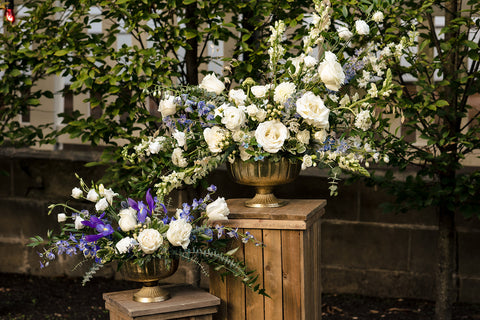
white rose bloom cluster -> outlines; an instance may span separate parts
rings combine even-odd
[[[356,32],[360,35],[368,35],[370,31],[370,28],[367,23],[363,20],[357,20],[355,23]]]
[[[353,36],[353,34],[349,29],[348,27],[343,26],[339,26],[337,29],[337,31],[339,38],[345,41],[346,41],[350,40]]]
[[[225,108],[223,114],[222,121],[221,119],[222,124],[224,124],[226,128],[233,131],[235,130],[239,130],[244,124],[246,120],[245,112],[241,109],[236,107],[231,106]]]
[[[341,65],[337,60],[337,56],[331,51],[327,51],[325,54],[324,60],[321,62],[318,68],[318,72],[321,80],[329,90],[336,91],[340,90],[340,86],[344,84],[345,80],[345,74]]]
[[[211,92],[216,94],[218,95],[222,93],[225,88],[225,86],[223,82],[218,79],[217,78],[215,74],[207,74],[203,79],[199,86],[199,88],[206,90],[207,92]]]
[[[159,232],[158,230],[152,229],[148,228],[150,229],[145,229],[141,231],[138,235],[136,240],[137,240],[140,247],[142,251],[146,254],[151,254],[155,252],[158,248],[163,245],[163,237]]]
[[[213,126],[215,127],[204,129],[203,134],[205,140],[208,146],[209,150],[213,153],[218,153],[222,151],[222,142],[226,139],[227,135],[227,131],[218,126]]]
[[[255,131],[255,137],[259,145],[261,145],[264,150],[270,153],[277,153],[283,146],[285,141],[289,136],[288,130],[286,126],[282,122],[275,120],[270,120],[272,121],[267,121],[260,124]]]
[[[297,112],[304,118],[306,122],[318,128],[322,128],[326,129],[329,125],[329,114],[330,110],[326,107],[322,99],[318,96],[317,96],[312,92],[307,92],[300,98],[296,102],[297,108]]]
[[[135,239],[128,237],[124,237],[126,238],[121,239],[115,246],[119,254],[124,254],[128,252],[138,245],[138,243]]]
[[[175,96],[171,95],[167,95],[166,97],[159,102],[159,106],[158,111],[161,113],[162,117],[166,117],[172,115],[176,113],[176,109]]]
[[[263,85],[265,86],[258,85],[254,85],[256,86],[252,86],[250,89],[253,95],[257,98],[264,98],[267,94],[270,89],[271,86],[269,85]]]
[[[118,214],[120,217],[118,224],[122,231],[126,232],[129,231],[134,230],[137,225],[137,214],[136,210],[130,207],[129,208],[123,209]]]
[[[247,97],[246,93],[241,89],[233,89],[229,91],[229,98],[238,106],[244,106],[246,101]]]
[[[208,217],[209,220],[228,220],[228,216],[230,212],[230,211],[226,202],[224,198],[220,197],[206,206],[206,213]]]
[[[277,103],[282,104],[286,102],[288,98],[290,98],[295,91],[296,90],[296,86],[294,83],[290,82],[284,82],[282,83],[281,83],[275,88],[274,93],[274,101]]]

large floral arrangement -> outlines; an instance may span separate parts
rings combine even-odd
[[[243,243],[252,242],[257,246],[261,245],[250,233],[243,234],[234,229],[220,225],[221,221],[228,220],[229,209],[223,197],[213,200],[212,195],[217,191],[215,186],[208,187],[206,196],[195,200],[190,204],[185,203],[173,213],[169,213],[164,205],[147,190],[145,200],[121,199],[117,193],[100,185],[93,184],[89,186],[80,178],[80,187],[73,188],[71,196],[75,199],[84,200],[92,204],[91,210],[79,210],[65,203],[54,204],[50,206],[49,215],[55,210],[62,209],[58,215],[58,222],[62,224],[60,233],[56,234],[48,230],[47,240],[40,236],[32,237],[29,245],[33,247],[44,246],[39,253],[42,268],[47,266],[60,255],[83,255],[84,261],[92,261],[92,268],[85,274],[84,283],[88,281],[97,270],[111,262],[117,262],[119,269],[125,261],[132,261],[140,266],[153,259],[184,259],[200,266],[205,273],[204,263],[211,265],[219,272],[236,276],[254,291],[264,294],[264,290],[255,285],[256,280],[252,271],[248,271],[245,265],[233,257],[236,249],[228,245],[229,240],[240,239]]]
[[[123,157],[132,165],[141,165],[147,182],[156,182],[157,195],[162,198],[174,189],[185,184],[195,184],[222,163],[239,159],[246,161],[278,160],[283,157],[302,162],[302,168],[315,167],[330,168],[331,194],[337,193],[336,181],[342,171],[368,175],[366,168],[370,162],[389,161],[375,150],[374,134],[376,97],[390,95],[393,86],[388,63],[397,60],[405,43],[375,43],[367,41],[373,29],[369,24],[382,23],[383,16],[381,12],[372,13],[367,20],[357,19],[353,27],[339,21],[331,22],[329,2],[314,1],[315,7],[308,35],[302,41],[302,46],[298,55],[287,52],[282,43],[286,30],[285,24],[280,20],[271,27],[268,52],[269,58],[267,69],[259,79],[246,78],[238,88],[227,91],[224,83],[213,74],[206,75],[199,86],[180,88],[158,88],[151,93],[160,99],[159,110],[162,116],[160,128],[154,136],[142,136],[137,144],[126,146],[123,151]]]

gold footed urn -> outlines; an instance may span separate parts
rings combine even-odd
[[[178,267],[179,261],[178,259],[154,259],[140,266],[132,261],[127,261],[121,266],[121,271],[125,278],[131,281],[140,282],[144,285],[138,292],[134,293],[133,298],[134,301],[145,303],[165,301],[170,298],[169,292],[158,285],[158,281],[168,277],[175,273]]]
[[[248,162],[237,159],[232,163],[227,163],[227,167],[233,181],[240,184],[252,186],[256,187],[256,195],[251,199],[245,202],[245,207],[254,207],[258,208],[271,207],[280,207],[286,205],[289,201],[277,199],[273,193],[274,186],[290,183],[298,177],[301,167],[301,161],[291,162],[287,158],[282,158],[276,162],[265,159],[260,161]]]

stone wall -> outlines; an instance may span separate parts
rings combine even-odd
[[[327,179],[317,171],[304,171],[294,183],[277,188],[276,195],[283,198],[325,198],[328,202],[322,225],[322,283],[324,292],[355,293],[376,296],[434,298],[434,277],[436,266],[436,218],[434,212],[411,212],[399,215],[382,213],[379,205],[390,197],[385,192],[366,187],[360,183],[341,186],[339,197],[329,197]],[[47,216],[47,207],[50,203],[68,200],[71,188],[78,184],[73,173],[77,173],[87,181],[96,180],[102,175],[102,168],[85,168],[83,163],[95,160],[98,156],[97,152],[24,151],[0,149],[0,255],[0,272],[10,272],[52,276],[81,276],[85,270],[84,266],[71,271],[82,260],[63,257],[46,269],[40,269],[36,250],[25,246],[30,236],[43,234],[57,224],[56,216]],[[468,221],[458,216],[457,221],[457,248],[458,273],[456,277],[458,301],[480,302],[480,246],[480,222],[476,218]],[[230,181],[225,170],[219,169],[212,176],[210,180],[219,187],[219,194],[228,198],[251,197],[253,192],[251,188],[237,185]],[[208,282],[196,269],[184,264],[174,276],[166,281],[194,283],[207,286]],[[120,278],[112,266],[100,272],[100,276]]]

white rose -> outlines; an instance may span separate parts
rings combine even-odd
[[[370,31],[370,29],[367,23],[363,20],[357,20],[355,23],[356,32],[361,35],[367,35]]]
[[[96,203],[95,207],[98,212],[106,210],[108,208],[109,204],[106,198],[102,198]]]
[[[226,202],[224,198],[222,197],[217,198],[217,199],[206,206],[206,213],[208,217],[209,220],[228,220],[228,216],[230,212]]]
[[[261,145],[265,151],[272,153],[277,153],[282,147],[285,141],[288,137],[288,130],[286,126],[282,123],[276,120],[271,120],[260,124],[255,131],[255,136],[257,143]]]
[[[382,12],[378,11],[377,11],[373,14],[372,19],[372,20],[378,23],[383,22],[384,18],[384,16]]]
[[[314,136],[314,140],[319,141],[317,142],[323,143],[327,137],[327,131],[325,130],[322,130],[315,132]]]
[[[301,143],[307,145],[309,143],[310,137],[310,132],[308,130],[305,130],[298,132],[296,136],[297,140]]]
[[[261,98],[265,97],[267,93],[270,88],[270,85],[268,85],[262,86],[258,85],[256,86],[252,86],[250,90],[251,90],[252,94],[257,98]]]
[[[225,88],[225,84],[224,86],[223,82],[218,79],[217,78],[215,74],[209,74],[204,77],[200,85],[199,84],[199,88],[206,90],[208,92],[212,92],[217,94],[218,96]]]
[[[71,196],[76,199],[79,199],[82,195],[83,197],[83,192],[80,188],[76,187],[72,189]]]
[[[176,246],[182,246],[183,249],[187,249],[190,242],[190,236],[192,228],[192,225],[188,223],[185,219],[180,219],[170,222],[168,232],[167,230],[166,236],[171,245]]]
[[[263,122],[266,118],[267,114],[266,110],[262,109],[258,109],[260,110],[256,113],[256,117],[259,122]]]
[[[281,104],[285,103],[290,96],[295,92],[296,87],[294,83],[288,82],[283,82],[276,87],[274,91],[274,101]]]
[[[234,107],[227,107],[224,109],[223,116],[221,122],[224,124],[227,129],[232,130],[236,130],[240,129],[240,127],[244,125],[246,119],[244,111],[238,108]]]
[[[75,219],[74,226],[75,224],[75,229],[79,230],[84,228],[84,224],[83,226],[82,221],[84,221],[84,219],[79,215],[77,215]]]
[[[247,98],[247,96],[243,90],[241,89],[231,89],[229,93],[229,98],[234,101],[234,103],[238,106],[244,105]]]
[[[242,161],[246,161],[250,159],[253,156],[248,153],[247,153],[245,148],[240,146],[239,148],[240,152],[240,157]]]
[[[217,126],[215,126],[211,128],[206,128],[203,133],[204,138],[208,146],[210,151],[213,153],[217,153],[222,151],[220,144],[225,138],[225,130]]]
[[[125,232],[129,231],[134,230],[137,224],[137,213],[135,209],[131,208],[125,208],[127,209],[122,209],[119,213],[120,218],[118,223],[121,230]]]
[[[257,113],[259,110],[257,106],[253,104],[252,104],[248,106],[247,106],[246,110],[247,114],[251,117],[255,117]]]
[[[145,229],[139,233],[137,237],[137,240],[142,251],[147,254],[151,254],[155,252],[163,243],[163,238],[161,234],[157,230],[153,229]]]
[[[325,52],[325,56],[324,60],[320,64],[318,68],[318,72],[322,81],[329,90],[338,91],[340,87],[345,81],[345,74],[340,64],[337,60],[337,58],[335,54],[329,51]]]
[[[329,124],[329,114],[330,110],[325,106],[323,100],[312,92],[307,92],[300,98],[296,101],[296,105],[298,114],[304,118],[307,123],[312,125],[318,128],[328,128]]]
[[[179,131],[175,129],[175,130],[172,135],[177,142],[177,144],[181,147],[185,146],[186,142],[186,136],[184,132]]]
[[[318,62],[317,59],[311,56],[307,55],[304,59],[304,64],[306,68],[311,68],[315,66]]]
[[[148,151],[152,154],[158,154],[161,149],[161,145],[158,141],[154,141],[154,142],[149,143],[148,147]]]
[[[123,254],[129,252],[132,248],[138,244],[138,243],[135,239],[128,237],[126,237],[122,239],[115,245],[118,252],[118,253]]]
[[[172,156],[172,160],[173,164],[179,167],[183,168],[187,166],[188,164],[188,163],[184,156],[183,158],[183,153],[182,149],[178,148],[175,148],[173,151]]]
[[[92,202],[96,202],[99,198],[99,196],[97,192],[93,189],[90,189],[87,195],[86,199]]]
[[[66,218],[66,214],[62,213],[61,213],[57,215],[57,220],[59,223],[64,222],[65,222],[67,217]]]
[[[175,114],[176,110],[176,105],[174,101],[175,97],[173,96],[168,96],[167,98],[160,101],[158,111],[161,113],[162,117],[170,116],[171,115]]]
[[[346,41],[350,40],[353,36],[353,34],[348,28],[344,26],[339,26],[337,30],[339,38]]]

